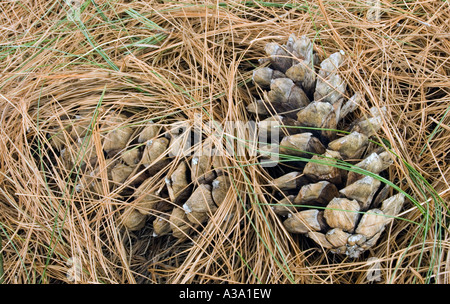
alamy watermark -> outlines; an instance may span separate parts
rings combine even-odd
[[[83,1],[84,0],[65,0],[65,2],[68,7],[67,9],[68,19],[74,22],[77,22],[81,20],[80,16],[81,14],[81,8]]]
[[[172,156],[178,155],[183,156],[200,156],[205,155],[213,157],[218,156],[222,157],[226,156],[235,158],[240,157],[245,157],[252,158],[258,156],[260,164],[265,167],[275,166],[279,160],[279,148],[280,132],[282,125],[278,120],[257,122],[253,121],[227,121],[220,123],[213,120],[203,121],[202,115],[196,115],[193,120],[180,121],[170,125],[170,130],[167,136],[171,138],[171,143],[169,154]]]
[[[367,271],[366,276],[366,280],[369,282],[379,282],[382,280],[381,267],[380,259],[379,259],[375,257],[370,257],[367,261],[368,270]]]
[[[69,282],[75,283],[80,282],[81,278],[82,270],[82,264],[80,259],[75,257],[72,257],[67,260],[66,264],[69,268],[67,271],[66,276]]]

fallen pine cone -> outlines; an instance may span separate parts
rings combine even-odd
[[[254,70],[253,81],[259,90],[266,90],[265,99],[250,104],[247,109],[261,120],[258,126],[264,126],[264,122],[277,121],[288,130],[288,126],[294,126],[297,133],[284,134],[278,145],[269,142],[266,148],[262,147],[260,156],[262,161],[270,158],[265,151],[299,158],[298,166],[278,164],[283,170],[284,174],[274,176],[270,183],[271,190],[277,192],[271,205],[274,212],[281,217],[284,228],[289,232],[297,234],[305,234],[323,248],[355,258],[368,249],[374,246],[386,227],[399,213],[404,203],[404,195],[400,193],[389,197],[389,187],[381,182],[379,177],[392,163],[389,153],[371,150],[369,146],[369,139],[381,129],[383,116],[386,115],[386,108],[371,108],[369,114],[343,126],[344,118],[361,104],[363,97],[358,91],[346,101],[347,85],[338,71],[346,59],[342,51],[332,54],[319,64],[311,42],[306,36],[298,38],[292,35],[286,44],[268,43],[265,50],[270,65]],[[261,127],[260,132],[270,134],[270,129]],[[338,127],[346,131],[345,135],[340,135],[337,131]]]
[[[283,170],[276,170],[268,185],[276,198],[271,205],[275,214],[279,216],[287,232],[307,235],[320,246],[333,252],[355,257],[374,246],[386,227],[400,212],[405,200],[402,193],[389,196],[390,188],[380,181],[379,175],[385,174],[392,161],[388,152],[370,149],[370,140],[381,128],[386,108],[372,107],[367,115],[348,123],[346,116],[357,109],[364,97],[357,92],[347,99],[347,84],[338,72],[345,60],[345,54],[336,51],[320,63],[311,41],[305,36],[298,38],[292,35],[286,44],[269,43],[265,49],[269,65],[255,70],[252,78],[259,90],[265,90],[264,99],[255,99],[246,109],[259,118],[258,128],[269,138],[279,137],[261,148],[261,160],[267,161],[272,153],[279,153],[300,161],[277,165]],[[48,135],[49,143],[58,157],[57,164],[67,172],[76,172],[74,187],[78,195],[89,195],[96,198],[113,196],[122,201],[125,207],[120,219],[124,227],[130,231],[139,231],[147,227],[152,228],[154,237],[170,235],[185,240],[207,223],[227,199],[232,199],[232,177],[226,173],[224,160],[213,155],[213,144],[201,141],[202,152],[186,157],[186,146],[192,134],[182,120],[167,125],[162,122],[148,122],[141,128],[135,127],[133,116],[113,113],[103,117],[97,123],[92,114],[82,112],[74,117],[61,119],[69,124],[62,129],[51,129]],[[96,145],[90,136],[94,130],[101,133],[101,145]],[[336,129],[343,129],[347,134],[341,135]],[[354,165],[348,170],[348,163]]]

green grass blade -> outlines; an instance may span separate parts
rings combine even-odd
[[[427,146],[433,138],[439,131],[441,127],[443,121],[449,112],[450,110],[450,105],[449,105],[443,115],[439,122],[433,130],[431,134],[429,136],[427,142],[424,146],[419,154],[419,156],[422,156],[427,147]]]
[[[7,232],[4,228],[4,227],[1,222],[0,224],[0,228],[3,233],[6,237],[8,241],[9,245],[10,243],[12,247],[15,252],[19,258],[21,264],[26,275],[27,281],[28,282],[30,283],[31,281],[30,277],[29,272],[19,251]],[[3,258],[2,260],[2,268],[3,266]]]

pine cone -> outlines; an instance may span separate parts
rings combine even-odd
[[[278,164],[269,186],[276,192],[273,209],[288,232],[307,235],[320,246],[354,258],[375,245],[386,226],[399,214],[405,199],[401,193],[388,198],[389,188],[376,177],[384,173],[392,162],[389,153],[369,148],[369,139],[379,131],[386,108],[370,108],[370,115],[348,123],[343,118],[358,108],[363,97],[358,91],[346,101],[347,85],[338,72],[346,57],[340,52],[334,53],[320,63],[311,41],[305,36],[298,38],[291,36],[285,46],[270,42],[265,48],[269,64],[254,71],[253,80],[259,90],[266,90],[264,100],[258,99],[247,106],[247,110],[259,118],[258,129],[270,138],[283,134],[278,140],[261,147],[261,163],[272,164],[271,155],[278,152],[300,160],[288,164]],[[186,156],[186,144],[192,135],[182,119],[175,123],[149,122],[139,129],[129,115],[112,114],[95,121],[90,113],[85,112],[61,120],[69,124],[62,129],[50,129],[49,144],[60,158],[56,162],[63,172],[74,172],[76,194],[96,198],[113,195],[116,200],[122,200],[125,207],[121,214],[120,221],[130,232],[152,227],[154,237],[169,235],[184,240],[207,223],[231,192],[232,184],[222,159],[213,156],[213,146],[206,141],[201,143],[202,153]],[[100,131],[103,152],[98,154],[99,145],[94,145],[90,137],[92,130]],[[351,163],[356,170],[346,170],[342,162]],[[338,135],[337,128],[347,131],[346,136]],[[282,127],[273,128],[274,123]]]
[[[311,41],[305,36],[298,38],[291,36],[285,46],[269,42],[265,49],[268,59],[269,65],[256,69],[253,73],[253,80],[258,90],[266,91],[266,100],[258,100],[247,106],[248,111],[258,116],[262,123],[276,120],[289,131],[288,126],[294,126],[297,133],[282,136],[279,143],[269,143],[270,147],[261,149],[261,159],[267,159],[266,150],[274,152],[278,146],[280,155],[288,155],[311,160],[297,162],[299,167],[277,164],[284,171],[284,175],[274,175],[270,186],[278,192],[278,198],[273,200],[272,209],[280,217],[286,230],[296,234],[305,234],[323,248],[355,258],[376,244],[385,227],[400,211],[404,202],[404,195],[400,193],[387,198],[389,187],[382,184],[377,176],[388,168],[392,162],[388,152],[369,150],[369,138],[379,131],[386,108],[371,108],[369,117],[363,117],[344,126],[344,117],[358,108],[363,96],[357,91],[349,100],[345,99],[347,85],[339,73],[339,68],[345,60],[343,52],[337,52],[332,54],[318,65]],[[357,171],[345,170],[344,162],[353,164]],[[349,133],[341,136],[335,131],[339,128]],[[268,129],[260,128],[260,132],[268,132]]]

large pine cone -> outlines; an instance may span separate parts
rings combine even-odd
[[[387,185],[382,186],[379,176],[393,163],[388,152],[370,147],[369,138],[377,133],[381,127],[382,116],[385,109],[370,108],[371,116],[362,118],[345,125],[343,118],[359,106],[362,96],[358,92],[346,101],[347,85],[338,72],[344,60],[344,52],[337,52],[332,54],[318,65],[318,57],[314,51],[312,42],[305,36],[298,38],[290,36],[286,44],[268,43],[265,49],[268,58],[260,61],[266,65],[253,71],[253,80],[262,99],[258,99],[248,105],[247,110],[261,119],[260,127],[269,122],[277,121],[289,133],[280,135],[277,142],[268,142],[269,149],[261,147],[261,164],[276,164],[281,170],[269,170],[274,173],[271,187],[278,193],[272,204],[273,211],[280,216],[287,231],[307,235],[323,248],[357,258],[361,253],[375,245],[385,227],[399,212],[404,202],[404,195],[400,193],[387,198],[390,189]],[[295,160],[298,166],[287,166],[275,161],[267,161],[275,155],[281,158],[286,155]],[[347,132],[342,136],[337,130],[338,128]],[[274,139],[273,135],[264,135],[262,137]],[[268,128],[260,128],[259,132],[266,132]],[[311,161],[301,161],[308,157]]]
[[[272,206],[274,211],[283,221],[285,229],[292,233],[305,234],[324,248],[356,258],[376,243],[386,226],[399,212],[404,202],[402,193],[387,198],[390,189],[377,178],[384,173],[392,161],[388,152],[371,148],[368,139],[379,131],[384,109],[371,108],[370,115],[344,125],[344,116],[358,108],[362,96],[358,92],[346,101],[346,85],[338,70],[344,59],[342,52],[336,52],[320,63],[310,40],[305,36],[298,39],[292,35],[284,46],[269,42],[265,49],[268,56],[267,65],[254,71],[253,80],[265,97],[248,105],[247,110],[262,119],[259,123],[259,132],[267,132],[266,137],[276,140],[260,146],[261,164],[274,165],[281,170],[271,170],[273,177],[270,185],[276,193]],[[182,155],[192,132],[182,121],[175,123],[151,122],[143,127],[137,127],[133,117],[121,114],[104,115],[97,121],[93,113],[80,112],[73,117],[64,117],[65,130],[53,130],[49,136],[49,143],[60,159],[55,161],[64,174],[73,173],[77,193],[92,198],[114,195],[115,201],[124,200],[121,222],[128,230],[137,231],[152,225],[154,236],[170,235],[183,239],[205,225],[231,191],[231,183],[221,159],[212,155],[213,146],[204,141],[199,154],[188,156]],[[272,160],[274,155],[286,155],[295,160],[287,165]],[[101,149],[91,137],[94,127],[101,135]],[[347,131],[346,136],[339,135],[338,128]],[[273,129],[274,123],[285,127]],[[353,165],[351,170],[347,170],[349,163]]]

